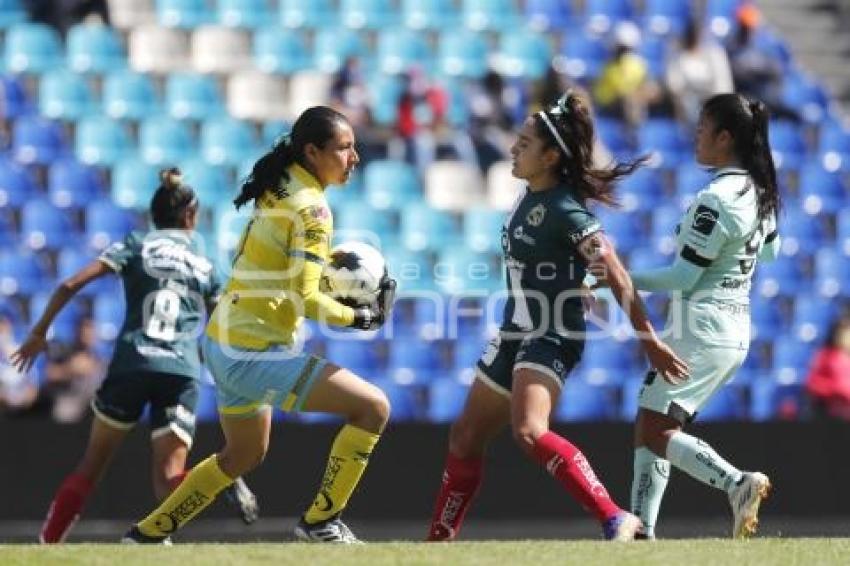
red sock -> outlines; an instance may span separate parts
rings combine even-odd
[[[453,540],[458,534],[466,512],[480,485],[482,476],[482,460],[478,458],[461,459],[449,453],[447,459],[440,490],[436,502],[427,540],[432,541],[444,541]]]
[[[178,487],[183,481],[188,474],[189,471],[185,470],[172,477],[168,481],[169,485],[172,491]]]
[[[67,476],[59,488],[49,508],[47,516],[43,525],[40,538],[42,543],[58,543],[63,541],[78,518],[80,513],[93,486],[89,479],[79,474],[73,473]]]
[[[618,513],[622,510],[612,501],[606,489],[599,480],[583,453],[575,446],[565,439],[550,431],[538,438],[535,444],[534,453],[540,464],[565,487],[570,494],[588,511],[594,514],[601,521],[605,521]]]

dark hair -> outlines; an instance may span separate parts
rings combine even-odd
[[[182,183],[182,174],[178,168],[173,167],[159,171],[161,183],[156,190],[151,200],[150,211],[153,223],[157,229],[178,228],[183,228],[183,216],[188,207],[197,207],[198,199],[192,187]]]
[[[260,197],[267,190],[271,190],[281,198],[283,194],[280,180],[289,181],[287,170],[295,162],[304,166],[304,151],[307,145],[311,143],[322,149],[335,135],[339,122],[348,123],[347,117],[328,106],[315,106],[304,111],[293,124],[291,133],[283,136],[276,141],[271,150],[256,161],[249,176],[242,183],[240,193],[233,202],[237,209],[247,203]]]
[[[615,184],[619,178],[630,174],[646,161],[646,156],[627,163],[615,162],[612,167],[605,169],[596,169],[593,164],[594,144],[594,125],[587,106],[581,98],[569,91],[555,106],[548,110],[544,110],[533,115],[535,131],[546,147],[554,147],[560,154],[558,169],[561,181],[574,189],[583,200],[592,199],[611,206],[620,206],[614,194]],[[545,113],[569,152],[564,152],[555,136],[540,113]]]
[[[775,168],[769,144],[768,131],[769,111],[763,102],[736,94],[729,93],[716,95],[705,102],[702,112],[707,117],[711,119],[717,132],[727,130],[733,138],[735,155],[742,166],[749,174],[755,186],[759,219],[765,219],[771,214],[777,215],[781,209],[781,199],[777,184]]]
[[[834,320],[830,326],[824,342],[827,347],[838,347],[837,343],[840,332],[844,329],[850,327],[850,318],[842,316]]]

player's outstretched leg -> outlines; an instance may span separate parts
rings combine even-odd
[[[670,463],[666,460],[659,457],[646,447],[641,446],[635,449],[634,457],[633,480],[631,490],[631,511],[642,520],[643,527],[636,537],[638,539],[655,539],[655,527],[661,504],[669,479],[670,469]]]
[[[768,477],[760,472],[744,472],[742,480],[732,488],[728,495],[733,514],[733,525],[732,538],[749,538],[756,533],[758,525],[758,513],[761,502],[769,496],[772,487]]]
[[[224,489],[224,495],[227,502],[236,510],[237,514],[247,526],[253,523],[259,518],[259,507],[257,498],[247,485],[242,477],[238,477],[231,485]]]

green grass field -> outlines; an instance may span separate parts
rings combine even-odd
[[[591,541],[573,542],[534,541],[476,542],[447,544],[399,543],[376,543],[358,547],[323,546],[294,543],[268,544],[183,544],[172,547],[132,547],[108,544],[74,544],[48,548],[31,545],[0,545],[0,562],[3,566],[22,565],[118,565],[122,566],[178,564],[184,566],[207,564],[235,566],[245,564],[313,566],[326,564],[336,566],[430,565],[453,566],[496,564],[500,566],[527,565],[542,566],[568,564],[595,565],[641,565],[664,564],[691,566],[726,564],[737,566],[847,564],[850,556],[850,539],[763,539],[736,541],[717,539],[679,540],[625,545]]]

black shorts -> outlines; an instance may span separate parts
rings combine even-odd
[[[198,399],[199,387],[198,380],[185,376],[174,374],[141,371],[132,373],[108,374],[97,391],[91,406],[98,418],[111,426],[121,429],[131,429],[141,417],[146,405],[150,403],[150,414],[151,434],[154,439],[169,432],[173,433],[188,446],[191,446],[195,430],[195,411]]]
[[[570,371],[579,363],[584,346],[584,341],[571,339],[551,333],[518,339],[506,339],[500,332],[488,345],[477,364],[477,376],[494,389],[506,395],[510,395],[514,370],[524,368],[532,369],[551,377],[561,388]]]

